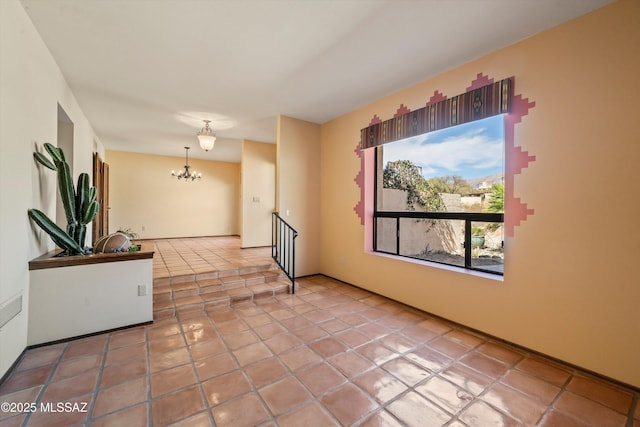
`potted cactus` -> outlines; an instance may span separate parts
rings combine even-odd
[[[34,158],[40,164],[57,172],[58,189],[60,193],[66,216],[67,223],[66,230],[63,230],[42,212],[36,209],[29,209],[28,214],[31,219],[50,236],[56,245],[63,249],[65,255],[82,255],[89,254],[90,250],[84,246],[86,234],[86,226],[91,222],[98,212],[98,203],[96,199],[96,188],[89,185],[89,177],[87,173],[80,173],[77,184],[77,191],[74,187],[69,166],[61,149],[45,142],[44,147],[50,158],[39,152],[34,152]]]
[[[61,254],[78,256],[62,256],[46,253],[29,262],[29,317],[27,345],[37,345],[153,321],[153,251],[94,253],[84,246],[87,225],[92,221],[98,210],[95,188],[89,185],[89,176],[85,173],[80,174],[76,189],[73,184],[70,171],[62,150],[50,144],[45,144],[43,152],[35,152],[34,156],[37,163],[57,172],[57,183],[64,207],[67,224],[64,230],[58,226],[41,211],[34,209],[28,211],[29,218],[46,232],[58,246],[65,250]]]

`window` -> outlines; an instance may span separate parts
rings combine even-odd
[[[502,114],[456,126],[376,146],[376,177],[374,223],[374,251],[445,264],[502,275],[504,260],[504,119]]]

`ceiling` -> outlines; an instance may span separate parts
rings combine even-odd
[[[103,145],[108,149],[183,157],[186,144],[193,147],[189,157],[236,162],[240,161],[242,139],[276,143],[276,117],[281,114],[321,124],[373,101],[611,2],[610,0],[222,0],[20,0],[61,69],[76,98]],[[196,134],[206,118],[211,121],[218,140],[213,151],[205,152],[197,146]]]

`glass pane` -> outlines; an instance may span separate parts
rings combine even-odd
[[[403,218],[400,221],[400,255],[457,266],[464,267],[464,221],[457,220],[415,219]]]
[[[504,182],[504,117],[501,115],[385,144],[377,149],[376,181],[377,185],[377,209],[388,211],[470,212],[503,212],[502,208],[496,196]]]
[[[471,267],[496,272],[503,274],[504,254],[503,242],[504,238],[504,227],[503,223],[480,222],[472,222],[471,251]]]
[[[376,250],[378,251],[396,254],[397,252],[397,243],[396,222],[396,218],[376,218]]]

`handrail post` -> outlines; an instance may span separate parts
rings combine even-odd
[[[279,216],[278,212],[272,212],[272,257],[278,265],[292,282],[291,294],[295,294],[295,240],[299,233]]]

